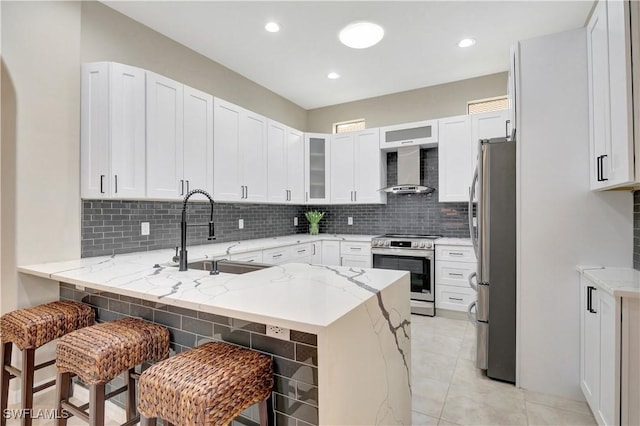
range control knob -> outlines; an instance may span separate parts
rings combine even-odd
[[[376,247],[374,246],[378,245],[379,241],[377,240],[373,240],[372,243],[372,247]]]
[[[384,246],[390,246],[390,242],[388,241],[384,241]]]
[[[422,241],[421,243],[420,241],[419,247],[421,248],[425,248],[426,245],[424,241]]]
[[[412,242],[411,246],[413,247],[411,248],[416,248],[418,247],[418,243],[414,241],[415,242]]]

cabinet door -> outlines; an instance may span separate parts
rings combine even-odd
[[[580,305],[581,313],[581,346],[580,350],[581,356],[581,376],[580,381],[583,392],[589,404],[595,412],[599,398],[600,358],[600,330],[599,319],[597,313],[592,312],[588,309],[594,310],[598,305],[598,295],[589,281],[582,277],[581,284],[581,301]],[[591,299],[589,302],[589,293],[591,287]]]
[[[510,50],[508,78],[508,89],[507,94],[509,106],[508,120],[510,125],[508,131],[508,136],[512,136],[516,134],[517,124],[518,102],[518,95],[519,86],[518,88],[519,74],[519,42],[517,42]]]
[[[283,203],[288,201],[289,197],[287,182],[286,152],[287,144],[287,130],[285,125],[269,120],[268,123],[267,151],[268,171],[268,198],[269,202]]]
[[[305,134],[305,201],[309,204],[325,204],[330,202],[330,183],[331,175],[330,171],[331,151],[331,135],[327,134],[311,134]]]
[[[109,65],[107,62],[82,64],[81,95],[81,197],[85,199],[104,198],[110,194],[110,180],[109,113]]]
[[[304,165],[305,161],[304,154],[304,140],[302,132],[289,128],[287,131],[287,164],[286,168],[287,176],[287,185],[289,192],[289,202],[300,204],[304,203],[304,195],[305,191],[304,178]]]
[[[179,199],[185,192],[183,181],[183,84],[151,72],[147,72],[146,79],[147,95],[147,196],[151,198],[170,199]]]
[[[361,204],[370,203],[381,203],[386,202],[386,193],[379,190],[386,186],[386,155],[381,152],[379,146],[379,142],[380,134],[378,128],[357,132],[354,136],[354,161],[353,166],[354,174],[354,188],[353,201]]]
[[[230,260],[235,260],[239,261],[248,262],[263,263],[263,255],[262,251],[254,251],[252,252],[241,253],[235,254],[231,254],[229,257]]]
[[[276,248],[263,250],[263,262],[269,264],[279,264],[288,262],[291,258],[290,249],[289,247],[280,247]]]
[[[145,70],[116,63],[110,63],[110,91],[111,101],[110,110],[111,124],[110,135],[111,157],[111,170],[112,180],[110,184],[112,197],[121,198],[141,198],[145,196],[145,82]]]
[[[609,169],[605,166],[609,161],[605,161],[609,156],[608,147],[610,143],[610,121],[608,115],[610,110],[609,101],[609,71],[607,5],[607,1],[598,1],[587,27],[587,45],[589,104],[590,142],[591,189],[603,188],[607,183],[602,176],[609,176]]]
[[[245,110],[245,114],[242,121],[240,139],[240,150],[241,180],[245,188],[244,200],[254,202],[267,202],[267,122],[266,118],[257,114]]]
[[[331,204],[344,204],[354,202],[354,172],[353,168],[354,164],[354,132],[333,135],[331,142]]]
[[[243,112],[241,108],[218,98],[214,98],[214,199],[218,201],[239,201],[244,194],[241,181],[239,164],[240,154],[239,150],[240,144],[240,127]]]
[[[372,257],[368,256],[341,255],[341,261],[340,265],[343,266],[353,267],[360,268],[371,268],[371,258]]]
[[[340,245],[338,241],[322,241],[322,264],[326,265],[335,266],[340,266]]]
[[[476,150],[471,134],[471,118],[468,114],[439,120],[438,170],[439,176],[438,192],[439,202],[468,202],[470,193],[470,187],[475,161],[472,153]]]
[[[323,264],[322,251],[322,241],[316,241],[311,244],[312,246],[312,254],[311,263],[314,264]]]
[[[600,356],[598,404],[597,414],[602,418],[603,424],[608,425],[620,424],[619,419],[619,383],[620,367],[619,360],[620,354],[619,350],[620,344],[618,318],[616,321],[616,306],[615,299],[611,296],[598,290],[593,293],[598,293],[596,309],[599,320],[599,326],[600,344],[597,348],[600,352]]]
[[[205,190],[211,194],[213,190],[213,96],[184,85],[184,179],[186,192],[196,188]]]
[[[471,116],[471,128],[472,150],[472,157],[474,168],[477,157],[478,143],[480,139],[486,139],[502,137],[506,137],[508,129],[507,123],[508,117],[508,110],[501,110],[492,112],[473,114]]]

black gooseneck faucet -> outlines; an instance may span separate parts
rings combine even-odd
[[[187,271],[187,253],[186,246],[187,232],[186,209],[189,198],[195,194],[201,194],[205,196],[209,199],[211,207],[210,220],[208,224],[193,224],[188,226],[203,226],[208,225],[209,231],[208,240],[216,240],[213,219],[213,211],[214,201],[211,195],[205,191],[200,189],[194,189],[187,193],[184,198],[181,220],[181,247],[179,257],[179,271]]]

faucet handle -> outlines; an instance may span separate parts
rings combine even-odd
[[[179,257],[178,253],[179,249],[180,248],[176,246],[175,249],[175,254],[172,259],[172,261],[176,263],[179,262],[180,257]]]

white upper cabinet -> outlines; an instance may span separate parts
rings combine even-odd
[[[213,96],[184,85],[184,136],[183,140],[184,150],[184,169],[183,178],[186,191],[197,188],[202,189],[212,194],[213,190]]]
[[[450,117],[439,120],[438,172],[439,176],[438,198],[439,202],[457,202],[468,201],[474,164],[471,134],[471,116],[467,115]]]
[[[214,199],[221,201],[267,202],[267,118],[215,97],[214,107]]]
[[[510,50],[508,80],[507,92],[508,104],[508,117],[509,125],[507,137],[511,138],[515,135],[517,139],[516,131],[517,127],[518,94],[519,89],[518,87],[519,75],[518,77],[519,69],[519,43],[516,43]]]
[[[191,189],[202,189],[210,193],[213,188],[213,96],[154,73],[147,71],[147,197],[157,199],[182,199]]]
[[[508,121],[509,113],[508,109],[499,111],[490,112],[444,118],[439,120],[438,166],[439,170],[439,189],[438,194],[440,202],[469,202],[470,186],[477,160],[477,152],[479,140],[506,136],[509,131]]]
[[[145,194],[145,70],[117,63],[99,62],[83,64],[82,68],[81,97],[81,195],[83,199],[100,198],[144,198]]]
[[[430,121],[424,121],[400,124],[396,125],[386,126],[379,129],[380,134],[379,141],[380,149],[387,150],[395,150],[400,147],[413,146],[418,145],[424,148],[437,146],[438,140],[438,120],[432,120]]]
[[[606,189],[634,185],[640,177],[638,170],[640,161],[634,163],[632,72],[630,7],[637,7],[634,2],[601,0],[597,4],[587,26],[588,80],[589,95],[590,147],[591,189]],[[637,34],[637,25],[634,30]]]
[[[305,133],[304,138],[305,145],[304,150],[305,194],[304,201],[309,204],[328,204],[331,200],[330,188],[331,170],[331,134],[326,134]]]
[[[333,135],[331,143],[331,204],[339,204],[358,203],[363,204],[386,203],[386,194],[380,190],[386,184],[386,167],[385,154],[379,148],[379,128],[354,132],[342,133]]]
[[[186,189],[183,177],[183,84],[151,72],[147,72],[147,196],[151,198],[166,199],[177,199],[184,195]]]
[[[268,201],[276,203],[295,203],[302,204],[304,200],[304,141],[302,133],[272,120],[268,120],[268,162],[267,166],[268,172]]]

